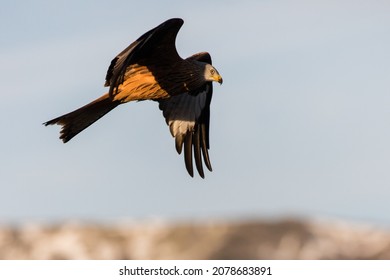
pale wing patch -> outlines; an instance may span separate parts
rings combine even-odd
[[[194,96],[185,93],[165,99],[160,102],[160,107],[163,111],[163,114],[170,128],[170,131],[173,137],[180,137],[191,131],[193,131],[197,120],[200,116],[204,107],[206,106],[207,94],[209,85],[205,90]]]

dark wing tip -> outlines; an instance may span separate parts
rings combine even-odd
[[[192,154],[192,133],[187,133],[185,137],[184,150],[184,156],[185,164],[187,171],[192,178],[194,175],[193,169]]]
[[[209,145],[208,142],[207,129],[205,124],[201,124],[200,127],[200,136],[202,152],[204,161],[209,171],[212,171],[211,163],[208,152]]]
[[[175,147],[178,154],[181,154],[183,146],[184,140],[184,136],[180,134],[181,135],[177,135],[175,139]]]
[[[200,132],[198,128],[197,128],[195,132],[193,134],[193,140],[194,156],[196,167],[200,176],[203,178],[204,178],[204,173],[202,164],[201,145],[200,136]]]
[[[175,24],[179,25],[180,23],[180,25],[184,24],[184,20],[181,18],[172,18],[167,20],[162,24]]]

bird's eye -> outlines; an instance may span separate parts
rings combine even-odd
[[[211,75],[214,75],[215,74],[215,70],[213,69],[210,70]]]

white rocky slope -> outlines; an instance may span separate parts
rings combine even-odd
[[[217,222],[177,224],[168,224],[160,222],[151,222],[110,226],[84,225],[80,223],[66,223],[56,226],[29,225],[16,228],[0,227],[0,259],[390,259],[390,232],[367,226],[348,224],[337,222],[305,222],[293,220],[286,220],[274,222],[255,221],[237,222]]]

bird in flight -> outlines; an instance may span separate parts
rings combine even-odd
[[[175,42],[177,34],[184,22],[177,17],[166,21],[144,34],[115,57],[111,62],[106,75],[105,86],[109,88],[107,93],[88,104],[76,110],[51,120],[44,123],[45,126],[57,124],[62,126],[60,133],[60,139],[65,143],[119,105],[132,101],[152,100],[157,101],[172,135],[175,139],[176,151],[181,154],[184,145],[184,158],[187,171],[193,178],[193,157],[199,174],[204,179],[202,159],[207,168],[212,171],[208,152],[209,148],[210,105],[212,97],[212,82],[222,83],[222,78],[218,72],[212,65],[211,56],[206,52],[197,53],[185,59],[181,58],[176,49]]]

